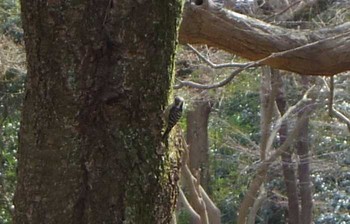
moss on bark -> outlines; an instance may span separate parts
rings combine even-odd
[[[181,9],[181,0],[163,1],[96,1],[92,2],[70,1],[50,1],[46,3],[22,0],[22,15],[28,59],[28,81],[20,136],[18,185],[15,197],[15,223],[169,223],[175,203],[176,191],[176,159],[171,159],[170,153],[161,142],[162,118],[162,111],[166,106],[173,73],[177,33]]]

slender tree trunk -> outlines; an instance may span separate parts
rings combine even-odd
[[[261,115],[260,122],[261,131],[260,148],[260,160],[265,161],[267,157],[268,152],[267,151],[268,140],[271,132],[270,129],[272,120],[273,112],[273,107],[275,99],[276,93],[272,80],[271,75],[271,68],[265,66],[262,69],[261,81],[260,94],[260,103],[261,107],[260,111]],[[245,196],[241,204],[239,209],[238,224],[243,224],[247,223],[249,214],[250,215],[249,220],[255,219],[256,218],[251,216],[255,215],[253,209],[251,212],[250,210],[259,194],[260,189],[262,184],[266,181],[267,173],[268,169],[266,168],[258,172],[250,184]]]
[[[310,164],[309,145],[308,147],[309,141],[309,132],[308,128],[309,124],[309,118],[307,118],[303,125],[303,127],[300,132],[298,138],[296,145],[297,153],[299,158],[298,171],[300,191],[301,209],[300,215],[301,219],[300,224],[308,224],[312,223],[312,209],[313,205],[312,198],[311,179],[310,174]],[[309,105],[303,108],[299,113],[299,118],[306,110],[311,110],[312,106]],[[302,80],[303,85],[307,88],[309,82],[305,77]]]
[[[301,215],[300,213],[301,220],[301,224],[308,224],[312,223],[312,192],[311,188],[310,167],[309,149],[308,144],[308,131],[309,119],[307,119],[304,126],[301,130],[299,140],[297,143],[297,151],[299,158],[298,172],[299,176],[300,193],[301,203]]]
[[[260,148],[260,158],[262,161],[265,160],[268,153],[266,150],[268,139],[270,134],[271,124],[273,116],[274,103],[276,94],[276,90],[274,84],[271,68],[265,65],[262,69],[261,81],[260,94],[260,103],[261,107],[260,111],[261,115],[260,120],[261,133]]]
[[[208,132],[208,124],[209,116],[211,109],[209,101],[204,100],[199,102],[195,103],[193,110],[188,111],[187,116],[187,142],[189,145],[189,149],[190,154],[189,159],[189,163],[192,173],[196,173],[196,171],[200,171],[200,183],[205,190],[208,191],[209,179],[209,155]]]
[[[189,148],[186,141],[183,138],[183,147],[181,175],[181,181],[182,185],[188,193],[186,197],[180,188],[180,202],[183,203],[184,207],[190,214],[190,223],[193,224],[199,223],[204,224],[221,224],[221,215],[220,211],[213,202],[200,184],[198,179],[192,174],[188,165],[189,159]]]
[[[290,149],[281,155],[282,163],[283,174],[285,182],[286,187],[286,191],[288,199],[288,224],[299,224],[299,205],[297,188],[297,184],[293,161],[292,158],[292,152]],[[279,111],[282,116],[286,112],[287,106],[285,97],[282,77],[278,74],[275,75],[278,87],[277,90],[276,103]],[[279,135],[280,137],[279,142],[281,146],[287,138],[288,130],[288,124],[286,120],[281,126],[279,130]],[[278,70],[273,70],[273,72],[278,73]]]
[[[173,168],[178,162],[177,153],[173,158],[161,142],[162,112],[167,102],[168,93],[171,83],[178,22],[181,9],[181,0],[135,1],[117,0],[85,1],[30,1],[22,0],[22,18],[24,30],[28,64],[28,78],[22,118],[18,156],[18,183],[14,199],[15,209],[14,222],[19,224],[26,223],[142,223],[149,224],[170,222],[172,210],[175,206],[177,170]]]

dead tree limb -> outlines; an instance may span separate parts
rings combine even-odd
[[[270,58],[262,63],[276,68],[294,72],[304,75],[324,75],[328,76],[350,70],[350,27],[350,22],[331,28],[325,28],[313,31],[307,30],[296,30],[279,27],[217,6],[210,0],[203,0],[196,4],[187,1],[185,5],[182,24],[180,28],[179,39],[181,43],[201,44],[205,44],[222,49],[247,59],[255,61],[267,57],[272,54],[298,48],[298,50],[274,57]],[[301,46],[309,45],[307,48]]]

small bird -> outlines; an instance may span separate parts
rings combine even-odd
[[[164,141],[168,136],[171,130],[177,123],[180,119],[182,115],[184,99],[182,97],[176,96],[174,100],[173,104],[169,105],[166,110],[164,114],[165,114],[165,121],[167,126],[162,138]]]

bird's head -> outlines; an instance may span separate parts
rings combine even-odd
[[[176,96],[174,102],[175,106],[178,107],[182,107],[183,105],[184,99],[182,97]]]

